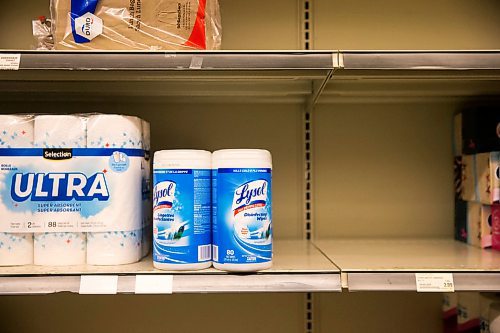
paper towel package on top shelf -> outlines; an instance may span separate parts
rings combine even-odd
[[[143,128],[148,128],[148,123],[136,117],[117,115],[91,114],[74,115],[28,115],[0,116],[0,217],[0,265],[77,265],[81,264],[106,265],[116,265],[137,262],[143,255],[143,232],[147,232],[146,217],[150,210],[145,202],[148,196],[143,186],[149,163],[144,148]]]
[[[51,0],[52,31],[54,37],[55,49],[60,50],[213,50],[220,49],[222,32],[218,0],[144,0],[140,1],[118,0]]]

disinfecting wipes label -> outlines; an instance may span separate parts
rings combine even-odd
[[[265,168],[222,168],[213,171],[213,193],[214,249],[214,261],[218,263],[246,264],[267,262],[272,260],[272,224],[271,169]]]
[[[9,149],[0,149],[0,214],[3,218],[0,224],[0,232],[62,232],[130,231],[140,229],[142,222],[142,204],[141,163],[144,153],[141,149],[101,149],[81,148],[69,149],[11,148]]]
[[[153,232],[154,242],[153,260],[159,263],[182,264],[206,262],[211,260],[211,186],[211,170],[195,169],[154,169],[153,207]]]

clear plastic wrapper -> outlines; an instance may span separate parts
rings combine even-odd
[[[51,21],[44,16],[40,16],[37,20],[33,20],[32,22],[33,36],[35,40],[36,46],[35,44],[35,49],[40,50],[52,50],[54,47],[54,42],[51,29]]]
[[[148,232],[145,215],[150,213],[143,186],[149,174],[143,171],[150,168],[145,150],[150,148],[149,123],[139,118],[131,116],[103,114],[49,115],[0,115],[0,214],[3,218],[0,224],[0,266],[35,264],[52,266],[89,264],[96,265],[120,265],[138,261],[143,255],[143,232]],[[143,127],[148,129],[147,135],[143,135]]]
[[[222,32],[218,0],[68,0],[51,0],[52,31],[54,36],[55,49],[60,50],[213,50],[220,49]]]

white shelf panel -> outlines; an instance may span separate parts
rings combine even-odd
[[[440,272],[453,273],[456,290],[500,291],[500,252],[491,250],[481,250],[453,240],[443,239],[403,239],[399,240],[387,239],[340,239],[338,240],[319,240],[315,242],[319,249],[336,264],[347,277],[347,285],[350,291],[377,290],[416,290],[415,272]]]
[[[498,96],[500,89],[500,51],[355,51],[339,51],[339,65],[325,89],[319,101],[321,103],[351,103],[384,102],[421,102],[460,101],[464,98],[471,98],[479,96],[483,99],[487,96]]]
[[[226,102],[245,98],[252,101],[275,102],[305,102],[312,92],[314,81],[324,82],[333,68],[337,52],[182,52],[30,52],[22,51],[19,71],[0,71],[0,95],[5,101],[30,100],[104,100],[114,96],[119,96],[126,101],[133,101],[139,97],[145,97],[161,99],[166,97],[171,102],[200,102],[214,100]]]
[[[339,61],[344,69],[367,70],[381,69],[386,70],[500,70],[500,51],[496,50],[470,51],[355,51],[341,50],[339,57]]]
[[[250,274],[230,274],[212,268],[199,271],[162,271],[154,268],[150,257],[136,264],[116,266],[92,266],[88,265],[56,267],[38,266],[0,267],[0,294],[44,294],[65,291],[78,293],[81,275],[118,275],[118,293],[134,293],[135,275],[152,274],[163,274],[174,275],[173,293],[212,293],[235,292],[298,292],[321,291],[341,291],[340,270],[309,242],[305,241],[287,240],[285,241],[275,241],[274,258],[274,266],[270,269]]]

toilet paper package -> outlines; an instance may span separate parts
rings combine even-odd
[[[32,117],[31,115],[0,115],[0,148],[32,148],[34,131]],[[0,232],[0,266],[24,265],[33,263],[33,233],[19,233],[15,232]],[[2,174],[9,166],[0,165]],[[6,220],[3,216],[0,223],[5,224]],[[3,184],[0,184],[2,192],[4,191]]]
[[[95,257],[97,252],[107,260],[96,260],[96,264],[117,264],[134,262],[140,259],[142,248],[143,210],[142,168],[145,156],[142,141],[142,127],[140,118],[116,115],[83,114],[79,115],[34,115],[28,123],[32,129],[31,147],[17,148],[1,139],[0,146],[0,238],[0,265],[4,264],[2,235],[15,244],[27,244],[22,253],[31,253],[31,257],[18,264],[61,265],[92,264],[88,256]],[[107,246],[94,247],[100,238],[106,238]],[[25,233],[26,237],[15,236]],[[16,255],[9,255],[10,261]],[[4,119],[0,117],[0,127]]]
[[[475,155],[476,161],[476,184],[478,200],[479,201],[484,204],[492,204],[500,202],[500,152],[490,152],[488,153],[483,153]]]
[[[480,298],[479,293],[469,292],[458,292],[458,304],[457,308],[458,318],[458,332],[479,332],[480,328]]]
[[[475,202],[467,202],[467,242],[471,245],[482,248],[488,248],[492,246],[492,221],[491,206]]]
[[[443,327],[443,333],[457,333],[457,315],[458,295],[455,293],[443,293],[442,311]]]
[[[51,0],[50,5],[52,20],[52,30],[56,49],[61,50],[211,50],[220,49],[222,32],[218,0],[66,0]]]
[[[492,304],[500,302],[500,298],[498,294],[492,293],[480,293],[480,333],[490,333],[489,322],[490,324],[489,318],[490,308]]]

